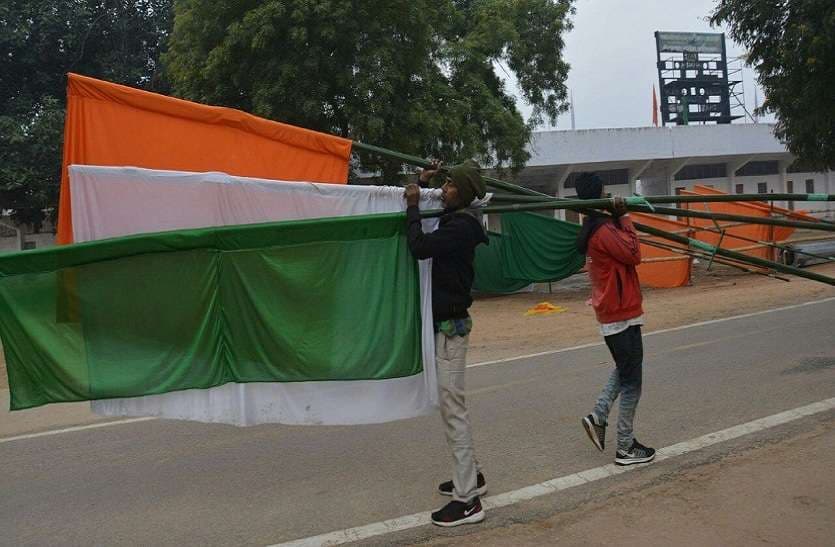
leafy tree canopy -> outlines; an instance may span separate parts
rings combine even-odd
[[[558,114],[567,108],[565,81],[569,67],[562,58],[564,32],[569,31],[572,0],[241,0],[237,2],[205,2],[201,0],[176,0],[175,21],[168,51],[163,58],[175,92],[186,99],[238,108],[258,115],[418,155],[439,157],[451,161],[474,157],[487,164],[520,168],[529,157],[525,150],[532,128],[546,120],[555,123]],[[516,107],[514,97],[505,89],[504,65],[516,74],[523,98],[533,107],[532,119],[526,124]],[[366,166],[382,168],[389,177],[397,173],[399,164],[379,158],[366,158]]]
[[[828,0],[720,0],[711,18],[712,24],[728,26],[730,36],[748,49],[748,60],[758,72],[758,80],[765,92],[766,98],[761,110],[774,112],[777,118],[776,135],[787,143],[789,149],[805,164],[821,170],[835,168],[835,2]]]
[[[12,210],[16,221],[31,224],[39,231],[46,216],[45,210],[55,207],[60,176],[61,150],[66,88],[66,73],[72,71],[120,83],[165,91],[160,69],[159,57],[170,28],[172,0],[5,0],[0,6],[0,210]]]

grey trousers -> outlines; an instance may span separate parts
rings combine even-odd
[[[468,502],[476,496],[478,463],[474,454],[470,422],[465,401],[465,364],[469,336],[448,336],[442,333],[435,333],[435,347],[440,409],[445,431],[446,439],[453,457],[453,500]]]
[[[611,373],[607,384],[600,394],[593,412],[599,425],[606,425],[611,407],[616,399],[620,396],[619,413],[617,427],[617,449],[625,452],[629,450],[634,439],[633,430],[634,417],[640,400],[642,388],[642,370],[643,350],[640,326],[632,326],[623,332],[605,337],[605,341],[615,362],[616,367]]]

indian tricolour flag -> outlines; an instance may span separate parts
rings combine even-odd
[[[0,331],[7,360],[12,410],[58,402],[92,400],[94,411],[107,415],[147,415],[244,425],[273,422],[297,424],[344,424],[380,422],[425,414],[436,408],[436,392],[428,262],[416,263],[405,247],[402,188],[345,186],[352,141],[260,118],[239,111],[194,103],[73,74],[69,75],[57,240],[75,245],[0,256]],[[439,207],[437,194],[424,192],[422,207]]]
[[[154,416],[245,425],[274,422],[297,424],[347,424],[380,422],[425,414],[435,409],[436,397],[429,263],[414,261],[405,243],[402,189],[258,180],[215,173],[191,173],[115,167],[71,166],[73,245],[0,257],[0,327],[8,364],[12,408],[21,409],[53,402],[92,400],[94,411],[107,415]],[[423,191],[422,207],[438,208],[437,192]]]

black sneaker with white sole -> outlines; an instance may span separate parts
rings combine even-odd
[[[444,527],[452,527],[467,524],[477,523],[483,521],[486,516],[479,498],[477,497],[468,503],[457,501],[452,501],[438,511],[432,513],[431,518],[433,524]]]
[[[476,495],[481,496],[485,495],[487,491],[486,482],[482,472],[477,472],[477,487],[475,491]],[[452,480],[439,484],[438,491],[441,495],[452,496],[454,488],[453,481]]]
[[[600,451],[604,451],[605,445],[605,439],[606,425],[598,425],[596,417],[592,414],[590,414],[582,419],[582,424],[588,436],[595,446]]]
[[[618,450],[616,454],[615,463],[618,465],[630,465],[634,464],[647,463],[651,461],[655,458],[655,449],[641,445],[638,441],[633,439],[633,443],[630,449],[626,452]]]

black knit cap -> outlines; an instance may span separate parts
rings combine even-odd
[[[604,185],[602,179],[595,172],[586,172],[581,174],[576,178],[575,187],[577,193],[577,197],[584,200],[591,199],[600,199],[601,197]]]

